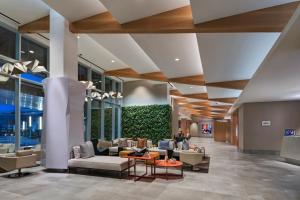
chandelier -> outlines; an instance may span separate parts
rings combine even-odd
[[[48,72],[44,66],[40,66],[38,60],[34,60],[33,65],[31,66],[28,65],[32,63],[32,61],[28,61],[12,63],[5,63],[0,69],[0,82],[6,82],[9,80],[10,76],[15,76],[20,74],[29,72],[32,73],[48,73]]]
[[[92,81],[81,81],[82,83],[86,85],[86,90],[91,91],[90,95],[87,96],[86,101],[89,99],[87,98],[99,100],[103,100],[107,98],[118,99],[122,99],[123,97],[121,93],[122,92],[116,92],[112,91],[108,92],[109,93],[96,89]]]

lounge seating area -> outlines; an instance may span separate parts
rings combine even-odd
[[[97,146],[90,141],[89,141],[72,148],[71,157],[68,162],[69,172],[76,172],[76,169],[98,170],[105,171],[113,171],[118,172],[120,178],[123,172],[129,171],[130,168],[135,166],[136,160],[130,160],[131,157],[147,157],[155,159],[153,160],[146,160],[140,163],[151,166],[151,171],[155,164],[155,160],[161,159],[171,163],[173,159],[178,160],[187,165],[191,166],[192,170],[197,171],[196,165],[202,164],[205,156],[204,151],[205,151],[204,147],[200,148],[195,145],[190,145],[188,150],[184,150],[177,147],[182,147],[181,143],[177,144],[176,145],[175,140],[168,139],[160,140],[158,143],[158,147],[153,147],[152,141],[144,138],[139,138],[135,140],[131,138],[122,138],[111,141],[98,140]],[[146,153],[136,155],[136,151],[142,150]],[[97,149],[94,149],[95,145]]]

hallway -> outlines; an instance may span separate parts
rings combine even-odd
[[[72,174],[46,173],[37,168],[35,169],[36,173],[31,176],[18,179],[9,179],[0,177],[0,194],[1,198],[8,200],[12,199],[16,200],[20,199],[25,200],[71,199],[73,200],[86,199],[108,199],[119,200],[130,199],[134,200],[149,199],[174,200],[178,199],[191,200],[209,199],[218,200],[242,200],[300,200],[300,167],[274,160],[274,156],[261,156],[244,154],[237,152],[235,147],[227,144],[215,142],[211,139],[196,138],[192,138],[192,143],[206,147],[207,154],[211,155],[211,161],[209,173],[188,172],[184,172],[184,179],[180,180],[167,180],[157,179],[152,182],[134,182],[130,180],[103,177]]]

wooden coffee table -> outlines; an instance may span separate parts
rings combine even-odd
[[[150,156],[124,156],[124,158],[128,158],[128,176],[134,178],[134,181],[137,181],[142,178],[148,178],[155,179],[155,176],[152,176],[152,165],[151,168],[151,174],[150,176],[146,176],[148,175],[148,167],[149,165],[145,162],[148,161],[152,161],[154,164],[156,161],[156,157],[154,156],[148,155]],[[136,162],[137,160],[144,161],[145,167],[145,173],[141,175],[137,175],[136,170]],[[131,176],[130,169],[132,167],[134,167],[134,174],[132,175]],[[131,161],[133,161],[133,163],[131,166]],[[155,171],[155,168],[154,169]]]
[[[170,161],[160,160],[156,160],[155,165],[154,172],[155,176],[160,174],[156,173],[156,168],[165,168],[165,173],[161,174],[164,175],[167,180],[168,180],[170,176],[180,176],[178,177],[183,178],[183,163],[179,161]],[[180,169],[181,173],[182,174],[174,174],[168,173],[168,169],[171,168]]]

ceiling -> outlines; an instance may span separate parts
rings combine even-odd
[[[121,69],[130,68],[139,74],[161,72],[167,79],[202,75],[205,83],[211,83],[244,80],[250,80],[245,89],[233,89],[174,82],[170,81],[182,95],[186,95],[204,93],[208,93],[208,99],[239,98],[236,105],[246,102],[278,100],[283,99],[300,99],[300,95],[292,96],[300,91],[295,85],[299,85],[295,75],[299,72],[294,69],[297,61],[287,58],[272,56],[267,56],[278,41],[278,37],[284,37],[278,32],[224,32],[220,33],[140,33],[130,34],[126,33],[118,34],[80,34],[78,41],[78,54],[103,68],[107,71]],[[296,0],[214,0],[150,0],[56,0],[0,0],[0,11],[24,24],[48,15],[51,7],[71,22],[103,13],[108,12],[121,24],[151,16],[185,6],[191,6],[193,21],[196,24],[273,6],[296,1]],[[212,100],[207,103],[213,106],[231,105],[234,103],[226,103]],[[208,101],[193,98],[186,98],[187,102],[195,102]],[[289,60],[290,66],[282,65],[279,58]],[[120,77],[126,81],[134,81],[138,78]],[[163,82],[152,81],[156,84]],[[284,55],[284,48],[280,53]],[[290,44],[291,48],[297,48],[291,46],[296,44]],[[16,12],[16,4],[19,9]],[[277,90],[272,89],[275,85]],[[278,95],[280,91],[283,95]]]

